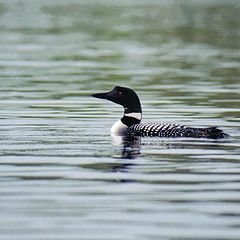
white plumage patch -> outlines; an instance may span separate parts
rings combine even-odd
[[[128,113],[124,114],[125,116],[135,118],[139,120],[143,119],[142,118],[142,114],[141,113],[137,113],[133,112],[132,113]]]
[[[121,120],[118,120],[118,121],[114,123],[111,129],[111,134],[116,135],[121,135],[121,133],[128,127],[124,124],[123,124]]]

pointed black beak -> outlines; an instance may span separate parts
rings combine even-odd
[[[110,93],[112,92],[107,92],[105,93],[97,93],[92,95],[92,97],[103,99],[111,100],[110,97]]]
[[[118,87],[115,87],[114,89],[108,92],[100,93],[93,94],[92,96],[96,98],[105,99],[113,102],[117,104],[119,104],[123,106],[122,100],[122,96],[120,97],[116,88]]]
[[[109,100],[110,101],[120,105],[124,107],[126,109],[124,110],[135,112],[141,112],[141,105],[138,97],[136,93],[132,90],[131,89],[118,86],[115,86],[111,91],[102,93],[97,93],[92,95],[92,97]]]

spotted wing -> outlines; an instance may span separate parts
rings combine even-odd
[[[170,137],[174,138],[179,137],[184,137],[203,138],[211,138],[215,139],[227,137],[228,135],[221,130],[215,127],[203,128],[193,128],[182,125],[170,123],[153,123],[151,124],[135,124],[128,128],[128,131],[140,136],[159,137]]]
[[[152,123],[148,124],[136,124],[130,127],[129,129],[135,133],[135,134],[143,136],[156,137],[184,137],[185,134],[189,131],[187,127],[182,125],[169,123]]]

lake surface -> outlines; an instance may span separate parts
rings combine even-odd
[[[39,1],[10,1],[0,1],[0,205],[0,238],[5,240],[12,239],[51,239],[122,240],[131,239],[154,240],[158,239],[175,240],[205,239],[240,240],[240,68],[239,1],[65,1],[61,0]],[[110,102],[92,98],[90,94],[111,90],[115,85],[126,86],[136,90],[142,102],[144,115],[143,122],[171,122],[200,127],[218,126],[232,136],[228,139],[218,140],[190,139],[158,139],[144,138],[134,145],[125,147],[110,137],[110,126],[123,115],[121,107]]]

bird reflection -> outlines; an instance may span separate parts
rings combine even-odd
[[[201,139],[201,141],[197,140],[193,141],[192,139],[187,138],[179,140],[173,139],[167,138],[169,139],[163,138],[162,139],[156,138],[150,140],[149,138],[147,142],[142,143],[142,139],[141,136],[131,135],[128,135],[124,136],[112,136],[112,144],[115,148],[115,153],[113,157],[127,159],[133,159],[137,158],[141,154],[140,150],[142,145],[145,145],[157,147],[158,150],[165,149],[163,150],[170,149],[186,149],[186,151],[189,149],[204,149],[202,150],[217,149],[222,148],[222,145],[219,145],[219,143],[223,143],[227,141],[222,141],[205,139]]]
[[[115,151],[114,157],[117,157],[127,159],[133,159],[137,158],[140,154],[141,138],[140,136],[128,135],[124,136],[112,136],[112,145],[119,148],[116,148],[116,153]]]

